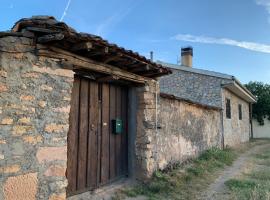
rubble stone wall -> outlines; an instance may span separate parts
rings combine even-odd
[[[160,128],[156,136],[157,161],[157,167],[161,169],[165,168],[168,164],[181,163],[187,159],[194,158],[204,151],[212,147],[221,147],[221,125],[220,110],[208,108],[178,100],[171,99],[160,97],[159,122]]]
[[[32,40],[24,37],[10,37],[0,38],[0,199],[6,200],[23,199],[31,200],[36,199],[45,199],[56,200],[65,199],[66,194],[65,189],[67,182],[65,174],[66,170],[67,154],[67,134],[69,126],[69,117],[71,93],[73,82],[73,72],[70,70],[63,69],[58,60],[35,56],[34,51],[34,45]]]
[[[163,169],[171,164],[184,162],[186,159],[198,156],[201,152],[214,146],[221,147],[221,111],[217,109],[205,107],[195,104],[191,104],[184,101],[160,97],[159,92],[159,87],[158,82],[151,81],[144,87],[137,89],[138,95],[137,131],[136,142],[136,166],[137,178],[142,179],[150,178],[153,172],[158,169]]]

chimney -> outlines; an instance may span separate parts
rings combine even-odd
[[[193,48],[191,47],[183,47],[185,48],[181,48],[181,65],[189,67],[192,67],[192,62],[193,52]]]
[[[150,51],[150,60],[153,61],[153,51]]]

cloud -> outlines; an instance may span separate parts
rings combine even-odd
[[[267,11],[270,16],[270,14],[270,0],[255,0],[256,4],[261,6],[265,7],[265,8]],[[270,17],[269,15],[268,20],[269,24],[270,22]]]
[[[173,39],[181,41],[185,41],[199,43],[216,44],[225,45],[234,46],[246,49],[253,51],[265,53],[270,53],[270,45],[258,43],[243,41],[239,41],[231,39],[225,38],[218,38],[203,36],[197,36],[186,34],[178,34],[171,39]]]
[[[64,21],[63,20],[65,17],[69,8],[71,1],[72,0],[68,0],[67,4],[61,17],[60,21]]]
[[[113,27],[114,27],[124,19],[133,9],[136,5],[137,5],[138,1],[131,1],[131,3],[129,3],[129,5],[119,11],[120,12],[115,13],[107,18],[100,24],[98,26],[96,29],[95,34],[103,36],[108,33],[108,31],[113,29]]]

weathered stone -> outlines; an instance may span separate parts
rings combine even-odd
[[[38,186],[37,173],[31,173],[27,174],[13,177],[9,177],[5,183],[3,187],[4,195],[4,199],[7,200],[35,200],[36,198],[37,190]]]
[[[0,144],[6,144],[6,140],[4,140],[0,139]]]
[[[53,90],[53,88],[47,85],[41,85],[41,90],[48,91],[49,91],[49,92]]]
[[[39,101],[38,104],[41,108],[44,108],[46,106],[47,102],[45,101]]]
[[[28,72],[30,73],[26,73],[22,74],[22,77],[25,78],[39,78],[39,74],[34,72]]]
[[[20,98],[22,101],[32,101],[36,98],[34,96],[28,95],[21,95]]]
[[[68,113],[69,113],[70,109],[70,106],[65,107],[53,108],[54,113],[55,112]]]
[[[20,171],[20,166],[18,165],[10,165],[12,166],[0,167],[0,174],[3,173],[8,174],[12,173],[16,173],[16,172]]]
[[[9,125],[13,124],[13,119],[11,118],[4,118],[3,120],[2,118],[1,124],[4,125]]]
[[[6,85],[0,84],[0,92],[4,92],[8,91],[8,89]]]
[[[56,124],[49,124],[45,126],[45,131],[49,133],[53,133],[53,132],[57,133],[62,132],[68,130],[69,126],[70,125]]]
[[[23,138],[24,142],[32,144],[36,144],[42,142],[43,138],[41,135],[36,135],[38,136],[23,136]]]
[[[66,194],[64,193],[60,193],[62,194],[52,194],[49,199],[50,200],[65,200],[66,198]]]
[[[21,118],[17,121],[20,123],[25,124],[29,124],[31,121],[32,120],[28,117],[24,117],[22,118]]]
[[[19,125],[17,125],[13,127],[13,132],[12,130],[13,135],[19,136],[24,134],[25,133],[30,131],[34,129],[33,128],[32,126]]]
[[[72,99],[70,97],[66,97],[66,96],[62,99],[65,101],[70,101]]]
[[[37,152],[37,154],[36,156],[39,163],[47,162],[57,160],[61,160],[66,161],[67,159],[67,147],[65,146],[61,147],[40,147]]]
[[[4,77],[5,79],[7,76],[7,72],[3,70],[0,70],[0,76]]]
[[[49,184],[49,186],[52,192],[53,191],[58,191],[66,188],[68,184],[68,182],[66,179],[62,181],[56,181],[52,183]]]
[[[3,154],[0,154],[0,160],[3,160],[5,157]]]
[[[12,154],[18,156],[19,155],[23,155],[25,151],[25,150],[24,146],[22,142],[13,142],[12,145]]]
[[[65,166],[57,165],[52,165],[45,171],[44,175],[47,176],[60,176],[64,177],[65,176],[66,168]]]
[[[72,70],[60,69],[56,69],[54,70],[50,68],[46,67],[41,67],[34,65],[33,67],[33,71],[42,73],[46,73],[48,74],[60,76],[69,77],[73,78],[74,76],[74,72]]]

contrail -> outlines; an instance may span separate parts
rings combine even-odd
[[[68,0],[68,2],[63,13],[61,18],[60,21],[64,21],[63,20],[66,15],[70,5],[71,1],[72,0]]]
[[[218,38],[203,36],[197,36],[186,34],[179,34],[171,38],[173,39],[181,41],[186,41],[190,42],[201,43],[216,44],[225,45],[234,46],[254,51],[265,53],[270,53],[270,45],[266,44],[257,43],[244,41],[239,41],[227,38]]]

